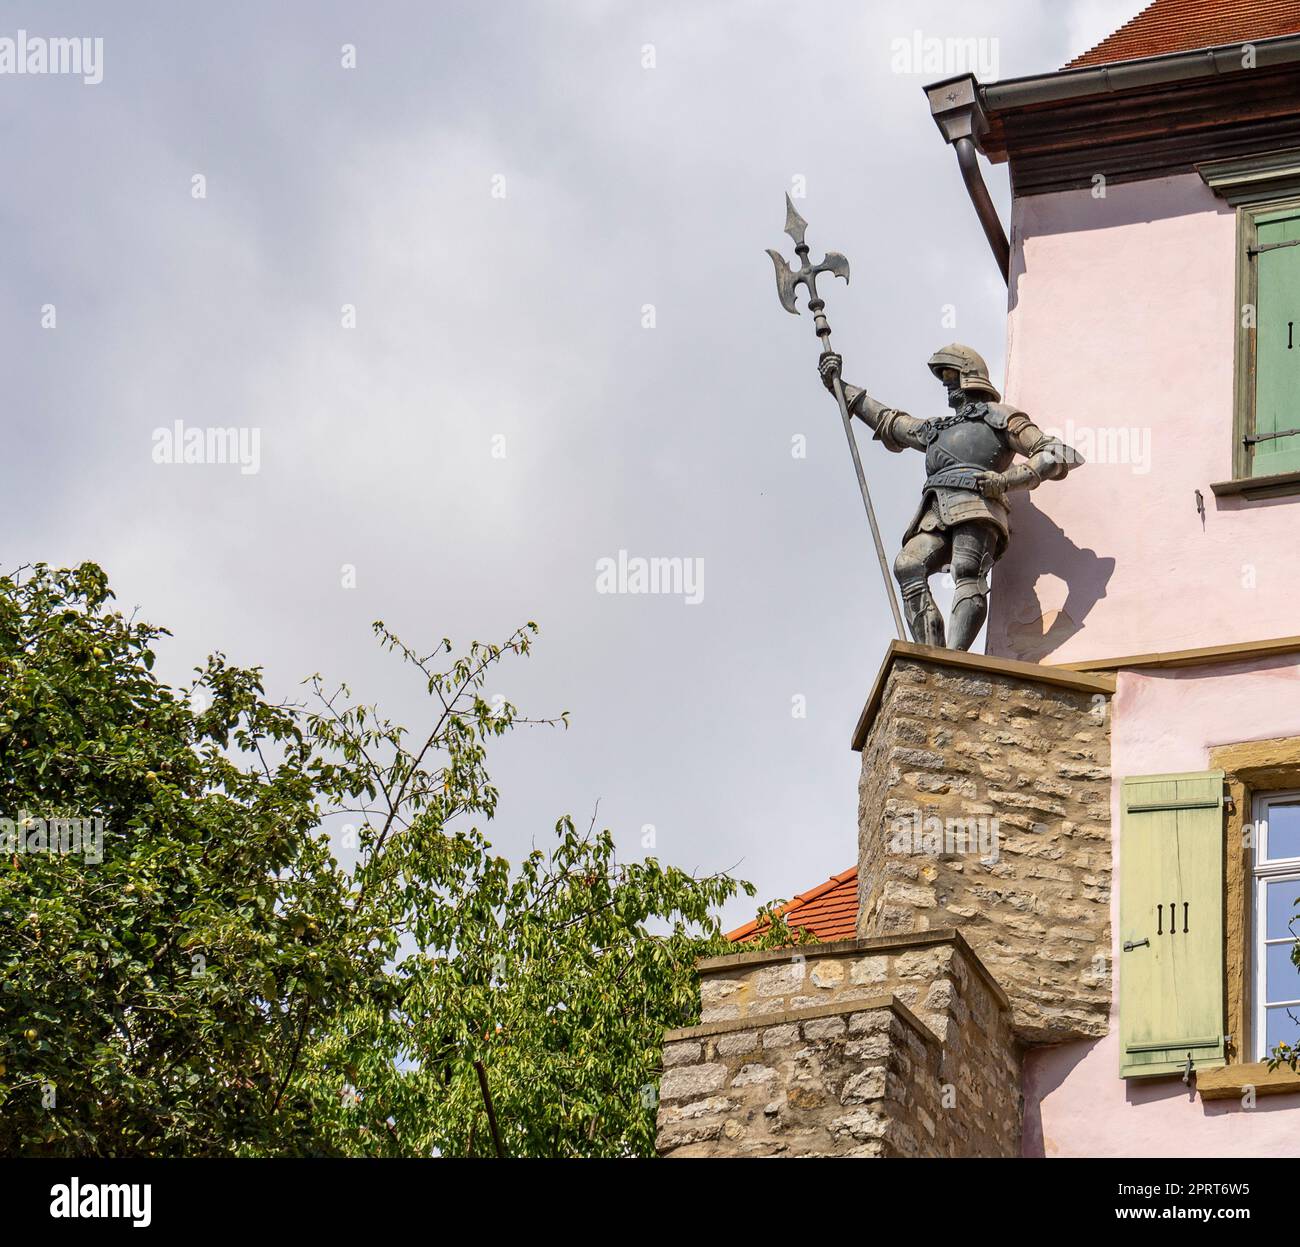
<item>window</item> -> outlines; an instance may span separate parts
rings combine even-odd
[[[1244,480],[1300,473],[1300,199],[1238,206],[1238,258],[1240,313],[1236,358],[1236,401],[1234,477]]]
[[[1261,794],[1254,799],[1254,817],[1256,829],[1254,876],[1254,1060],[1266,1060],[1278,1043],[1300,1044],[1300,968],[1291,960],[1300,926],[1291,921],[1300,911],[1300,792]]]

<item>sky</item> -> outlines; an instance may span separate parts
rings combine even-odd
[[[953,338],[975,346],[1002,380],[1006,292],[921,87],[971,67],[914,62],[929,40],[979,39],[981,78],[1050,72],[1136,14],[1141,0],[974,0],[963,3],[539,0],[279,3],[0,3],[0,36],[102,38],[97,76],[0,74],[6,177],[0,180],[0,325],[7,345],[4,564],[100,562],[124,607],[169,630],[157,671],[179,684],[213,650],[265,670],[268,695],[300,700],[302,679],[318,671],[414,729],[432,720],[423,690],[370,633],[376,618],[425,651],[440,638],[500,640],[528,619],[542,628],[534,654],[502,668],[487,690],[538,716],[570,711],[571,729],[524,728],[494,746],[488,762],[502,802],[486,833],[508,858],[548,844],[560,815],[610,828],[622,855],[751,879],[763,900],[800,892],[855,863],[858,760],[849,741],[893,629],[837,409],[818,381],[812,319],[782,311],[765,247],[790,254],[783,195],[794,191],[815,259],[830,248],[849,256],[851,283],[821,281],[847,380],[916,415],[945,410],[925,359]],[[859,443],[891,560],[925,476],[919,456],[890,456],[866,434]],[[241,429],[241,462],[165,462],[179,421],[183,430]],[[616,569],[624,559],[683,559],[681,592],[642,593]],[[984,169],[1004,222],[1009,208],[1005,165]],[[729,926],[752,918],[755,903],[739,898],[724,912]]]

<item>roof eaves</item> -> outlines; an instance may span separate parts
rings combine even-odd
[[[853,866],[803,893],[795,895],[792,899],[773,911],[776,916],[783,916],[797,906],[804,905],[843,885],[856,876],[858,867]],[[742,927],[727,934],[726,938],[734,942],[757,933],[768,925],[757,918]]]

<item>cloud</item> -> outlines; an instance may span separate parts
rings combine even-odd
[[[494,774],[505,796],[494,836],[515,854],[566,812],[599,812],[632,857],[652,824],[660,857],[706,871],[740,865],[766,895],[791,895],[855,860],[856,764],[846,745],[891,628],[836,410],[817,383],[811,321],[780,310],[763,248],[782,245],[783,193],[802,177],[811,245],[848,253],[853,283],[825,292],[849,379],[917,413],[942,404],[923,362],[940,341],[968,339],[1000,370],[1005,293],[920,90],[927,76],[890,73],[890,41],[912,33],[998,36],[1003,76],[1053,68],[1079,49],[1107,6],[826,4],[312,4],[134,9],[65,5],[60,29],[105,37],[104,83],[90,89],[68,80],[10,82],[10,167],[0,200],[9,235],[25,240],[0,288],[0,321],[9,344],[8,548],[17,558],[103,561],[126,603],[176,632],[165,661],[177,676],[214,647],[266,668],[271,691],[292,695],[301,676],[322,669],[416,723],[426,708],[368,632],[377,616],[415,638],[498,638],[528,617],[544,625],[537,655],[492,690],[539,711],[573,710],[571,733],[530,732],[501,746]],[[619,553],[705,560],[704,601],[688,610],[672,598],[596,594],[595,560]],[[260,429],[262,470],[153,464],[150,434],[173,421]],[[923,469],[862,442],[889,544],[909,520]],[[16,6],[11,23],[47,27],[43,9]],[[53,302],[59,328],[40,329],[39,307]],[[354,71],[339,64],[344,42],[358,49]],[[1006,215],[1005,172],[989,174]],[[357,589],[341,588],[343,564],[356,566]]]

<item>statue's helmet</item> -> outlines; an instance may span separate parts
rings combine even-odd
[[[1000,394],[990,380],[986,363],[978,353],[966,346],[954,343],[941,348],[932,355],[928,362],[928,367],[936,377],[941,376],[941,369],[954,368],[959,374],[961,388],[965,391],[980,394],[994,401],[1000,400]]]

